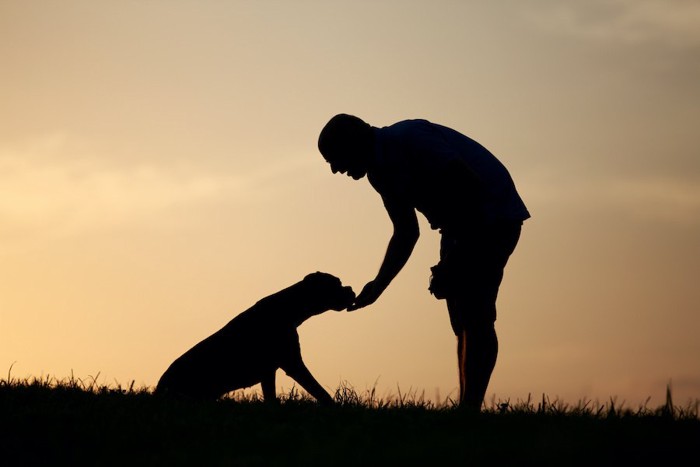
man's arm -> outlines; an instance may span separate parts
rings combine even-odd
[[[417,216],[414,208],[407,204],[393,202],[383,198],[385,207],[393,225],[393,234],[389,242],[384,259],[375,279],[367,283],[352,305],[347,310],[352,311],[374,303],[400,271],[408,260],[419,237],[419,230]]]

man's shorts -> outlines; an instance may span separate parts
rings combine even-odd
[[[496,300],[506,264],[518,242],[522,226],[522,222],[501,222],[472,228],[458,235],[442,232],[440,255],[450,287],[446,293],[446,299],[452,327],[456,335],[468,325],[486,324],[491,325],[496,319]]]

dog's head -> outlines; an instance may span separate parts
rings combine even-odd
[[[354,302],[355,298],[355,294],[350,286],[343,286],[340,279],[330,274],[322,272],[317,272],[307,275],[303,280],[304,285],[308,287],[322,311],[329,310],[340,311],[344,310]]]

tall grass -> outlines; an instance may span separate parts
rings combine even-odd
[[[660,417],[676,420],[700,420],[700,399],[695,399],[682,406],[673,404],[671,385],[667,385],[665,403],[655,408],[648,407],[649,399],[635,407],[627,407],[625,402],[619,402],[615,396],[604,402],[584,399],[572,404],[557,398],[552,399],[544,393],[536,402],[530,394],[526,400],[518,399],[514,401],[493,398],[485,402],[482,413],[502,415],[509,414],[534,415],[548,415],[596,418],[605,419],[627,417]],[[0,379],[0,390],[47,391],[58,393],[79,393],[95,395],[148,396],[153,394],[153,388],[144,386],[136,387],[134,380],[125,386],[116,381],[114,384],[98,383],[99,374],[85,378],[80,378],[71,373],[70,377],[60,378],[49,375],[20,379],[14,378],[9,371],[6,379]],[[406,409],[415,409],[440,412],[459,410],[457,401],[449,398],[439,403],[426,399],[424,392],[419,393],[413,389],[403,393],[397,386],[397,393],[381,397],[377,395],[376,387],[359,391],[347,382],[342,382],[334,392],[334,401],[340,407],[375,410]],[[258,391],[234,391],[224,396],[221,401],[239,404],[261,404],[265,402]],[[282,405],[302,404],[311,405],[315,404],[314,399],[294,386],[286,392],[277,395]]]
[[[613,398],[602,403],[585,400],[572,404],[545,396],[523,400],[489,400],[481,413],[464,412],[450,398],[438,404],[425,398],[423,392],[397,390],[396,394],[379,397],[375,388],[358,391],[346,382],[335,390],[336,407],[322,407],[295,387],[279,395],[280,405],[266,404],[256,391],[236,391],[217,402],[199,402],[157,397],[149,387],[137,387],[133,381],[126,385],[98,383],[99,376],[58,378],[51,376],[17,379],[9,375],[0,381],[0,465],[206,465],[266,466],[271,465],[338,466],[375,465],[517,465],[646,465],[650,460],[667,466],[689,457],[696,461],[700,427],[697,402],[683,406],[674,405],[669,387],[665,404],[659,407],[627,407]]]

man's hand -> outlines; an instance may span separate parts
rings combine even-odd
[[[406,263],[419,237],[418,222],[415,209],[405,202],[388,199],[383,197],[384,204],[394,227],[394,231],[390,240],[381,266],[374,280],[366,284],[351,306],[346,309],[352,311],[365,307],[375,302]]]
[[[353,304],[346,309],[349,311],[353,311],[367,306],[375,302],[382,293],[384,289],[377,284],[376,281],[369,281],[364,287],[360,293],[356,298]]]

